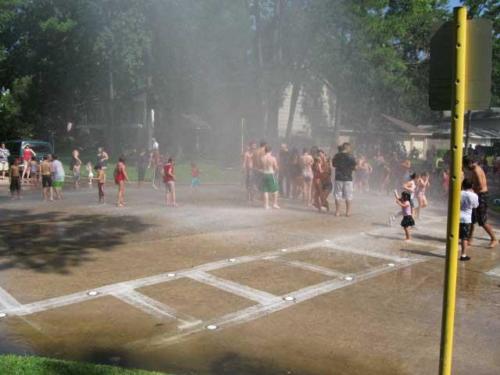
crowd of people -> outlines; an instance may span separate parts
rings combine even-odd
[[[310,150],[305,147],[301,154],[296,148],[289,150],[287,144],[282,144],[277,156],[273,156],[271,146],[263,140],[258,147],[256,142],[251,142],[243,156],[243,164],[247,193],[247,198],[250,204],[262,193],[264,206],[267,210],[271,208],[279,209],[278,201],[279,197],[301,200],[306,207],[314,207],[320,211],[331,211],[328,197],[334,189],[335,203],[335,215],[340,216],[341,201],[346,201],[346,216],[351,215],[351,204],[353,192],[353,173],[356,168],[356,162],[353,156],[350,144],[346,143],[339,147],[339,152],[331,159],[324,150],[313,146]],[[332,174],[335,167],[335,187],[332,181]],[[272,197],[272,204],[268,201]]]
[[[105,188],[107,177],[108,164],[110,160],[109,155],[103,147],[98,148],[94,164],[90,161],[84,164],[82,160],[78,149],[74,149],[71,153],[71,159],[69,163],[69,171],[67,175],[62,163],[56,154],[45,154],[39,163],[36,153],[31,149],[29,144],[24,147],[21,158],[14,158],[10,166],[9,162],[10,152],[2,142],[0,146],[0,166],[1,178],[5,179],[8,173],[10,193],[12,199],[21,199],[22,187],[41,188],[41,195],[44,201],[63,200],[63,194],[62,189],[67,178],[71,179],[68,183],[76,189],[81,188],[82,178],[82,168],[85,164],[89,186],[97,183],[98,203],[105,203]],[[152,169],[152,188],[159,189],[162,179],[166,189],[165,199],[168,206],[176,207],[175,178],[175,159],[159,154],[159,144],[153,139],[153,146],[151,151],[141,150],[135,157],[137,172],[137,183],[139,188],[144,183],[147,169]],[[113,180],[117,187],[117,197],[116,206],[125,207],[125,190],[126,184],[129,180],[125,158],[120,156],[113,170]],[[195,162],[191,164],[192,181],[191,186],[195,191],[200,184],[200,171]]]
[[[411,157],[394,152],[386,154],[378,151],[369,157],[361,154],[354,155],[351,143],[344,142],[333,156],[318,147],[304,148],[301,153],[297,148],[289,149],[287,144],[281,144],[279,151],[274,154],[270,144],[264,141],[259,143],[251,141],[242,157],[248,203],[260,202],[265,209],[280,209],[279,198],[299,201],[306,207],[314,208],[320,212],[330,212],[329,198],[331,193],[335,204],[334,216],[351,216],[354,192],[374,194],[394,194],[399,208],[398,212],[389,216],[388,224],[393,225],[397,216],[403,216],[400,224],[404,231],[406,240],[411,240],[411,231],[428,205],[428,196],[432,186],[439,188],[433,195],[443,198],[448,194],[449,176],[447,154],[436,163],[432,154],[427,155],[428,161],[419,165],[420,171],[416,172],[415,161]],[[484,228],[490,238],[489,247],[493,248],[498,242],[492,227],[488,222],[488,174],[496,180],[496,174],[500,174],[500,158],[494,159],[499,162],[490,169],[485,168],[484,161],[490,166],[492,161],[474,153],[474,149],[467,149],[463,164],[464,168],[460,236],[462,247],[461,260],[468,260],[467,249],[471,242],[475,223]],[[41,163],[29,145],[24,146],[21,158],[15,158],[9,167],[9,150],[1,143],[0,150],[0,171],[3,179],[9,174],[12,199],[20,199],[22,186],[27,185],[37,188],[41,186],[42,197],[45,201],[62,200],[66,174],[63,166],[57,155],[44,155]],[[165,204],[177,208],[175,180],[175,159],[160,154],[158,142],[153,139],[151,150],[140,150],[135,156],[138,188],[143,185],[148,168],[152,171],[151,185],[157,190],[163,181],[165,188]],[[98,203],[105,203],[105,189],[110,158],[104,148],[99,147],[94,163],[86,162],[88,184],[97,183]],[[113,180],[117,187],[117,207],[125,207],[125,187],[129,178],[124,157],[120,157],[113,170]],[[81,184],[81,171],[83,164],[79,150],[74,149],[69,164],[71,183],[77,190]],[[200,184],[200,171],[196,163],[191,163],[191,189],[196,190]]]
[[[397,216],[402,216],[401,224],[407,241],[411,240],[411,232],[416,220],[420,219],[423,210],[428,207],[428,195],[431,190],[433,175],[437,180],[437,188],[433,195],[440,198],[447,198],[449,183],[449,160],[445,157],[435,163],[433,154],[428,155],[429,163],[419,165],[422,171],[416,172],[411,157],[394,152],[387,155],[378,152],[370,158],[364,155],[354,156],[350,143],[344,143],[338,147],[338,152],[331,158],[319,147],[305,148],[300,154],[297,148],[290,150],[286,144],[281,145],[277,157],[272,156],[271,147],[264,140],[258,145],[252,140],[243,156],[243,163],[248,203],[261,199],[265,209],[279,209],[278,201],[279,197],[300,201],[307,207],[313,207],[320,211],[330,211],[329,197],[332,192],[335,203],[335,215],[340,216],[343,211],[347,217],[351,215],[354,192],[387,194],[392,191],[400,210],[395,214],[389,216],[388,224],[393,225]],[[487,172],[478,160],[483,160],[470,155],[463,159],[464,170],[463,185],[462,207],[460,237],[462,245],[461,260],[469,260],[466,249],[471,242],[475,223],[483,228],[490,237],[489,248],[495,247],[498,243],[493,230],[488,221],[488,197]],[[500,158],[496,158],[498,165],[491,171],[493,179],[497,179],[496,174],[500,174]],[[472,195],[477,195],[478,204],[469,203]],[[341,210],[345,203],[345,211]]]

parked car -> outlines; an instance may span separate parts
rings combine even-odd
[[[53,150],[51,143],[45,141],[35,140],[11,140],[5,142],[6,148],[10,151],[9,164],[11,164],[17,158],[22,160],[24,147],[29,144],[31,148],[36,154],[37,161],[41,161],[45,155],[52,154]],[[22,170],[22,163],[20,166]]]

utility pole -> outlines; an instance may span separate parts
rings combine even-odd
[[[456,296],[459,237],[460,205],[464,121],[467,53],[467,11],[465,7],[456,7],[454,11],[454,43],[455,48],[454,57],[452,108],[451,138],[450,142],[451,158],[450,170],[451,174],[448,207],[448,220],[447,224],[445,281],[443,301],[442,326],[440,353],[440,362],[439,375],[451,375]]]

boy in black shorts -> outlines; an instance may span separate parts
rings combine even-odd
[[[467,261],[471,258],[466,254],[467,248],[469,244],[469,238],[471,233],[472,223],[472,214],[473,210],[477,208],[479,204],[478,196],[473,190],[473,185],[472,181],[468,179],[464,179],[462,183],[461,199],[460,210],[460,219],[459,236],[461,243],[461,250],[460,261]]]
[[[10,180],[10,190],[12,199],[20,199],[21,183],[20,178],[20,174],[19,161],[16,157],[13,164],[10,168],[9,174]]]

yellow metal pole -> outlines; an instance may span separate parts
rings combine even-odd
[[[445,282],[443,305],[440,356],[440,375],[451,375],[452,361],[453,338],[455,311],[459,234],[460,200],[464,119],[465,100],[466,66],[466,43],[467,11],[465,7],[458,7],[454,9],[455,36],[454,40],[455,46],[455,59],[452,106],[451,143],[451,165],[448,210]]]

